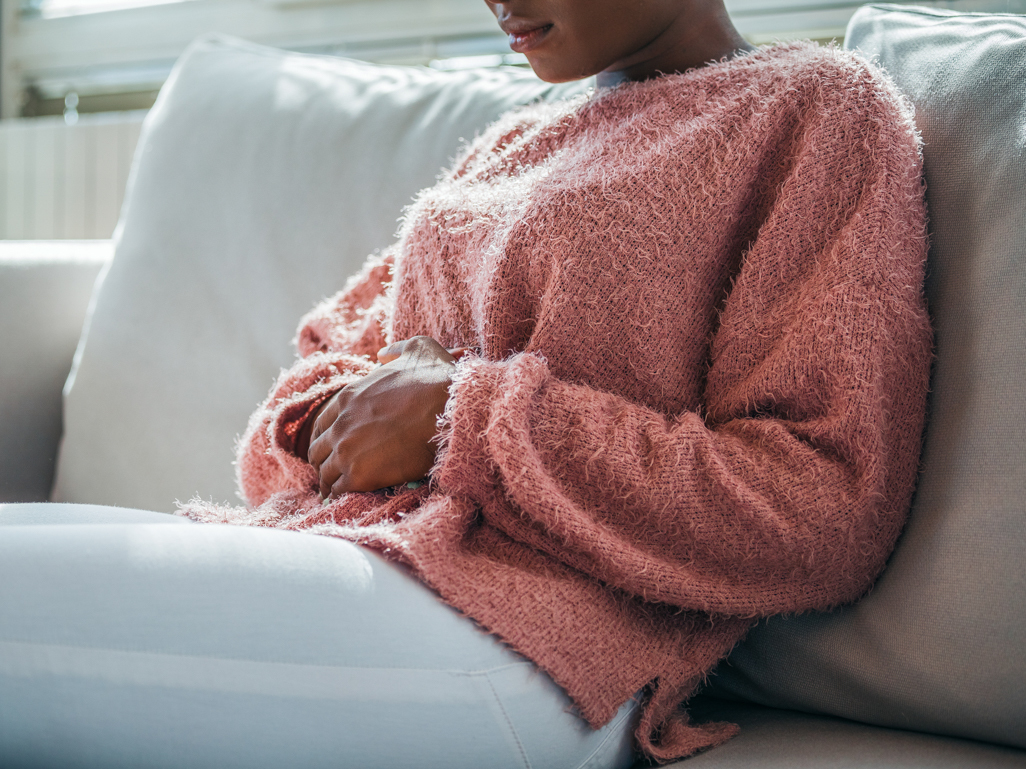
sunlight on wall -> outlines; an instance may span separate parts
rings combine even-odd
[[[93,13],[113,11],[190,1],[191,0],[41,0],[31,5],[43,19],[48,19]]]
[[[0,125],[0,239],[101,239],[111,237],[117,222],[144,113],[110,113],[102,117],[84,116],[73,125],[59,117],[4,121]]]

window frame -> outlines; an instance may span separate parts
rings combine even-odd
[[[7,118],[19,115],[28,86],[49,92],[110,93],[159,88],[172,65],[191,40],[203,34],[216,32],[236,36],[261,44],[298,51],[341,55],[385,63],[420,63],[457,56],[509,52],[505,42],[483,0],[196,0],[52,18],[22,12],[18,0],[2,0],[0,31],[0,116]],[[755,44],[797,38],[842,39],[847,22],[861,2],[846,0],[725,0],[739,30]],[[966,11],[1002,10],[1026,13],[1026,0],[915,0],[915,4]],[[913,4],[913,0],[897,0],[902,4]]]

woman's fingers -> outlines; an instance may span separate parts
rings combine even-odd
[[[339,393],[336,393],[319,407],[313,418],[313,423],[310,440],[311,446],[328,430],[336,417],[338,413],[337,401]]]
[[[450,381],[448,374],[438,381],[440,375],[429,373],[439,366],[451,371],[451,364],[469,352],[470,348],[447,349],[430,337],[420,336],[396,342],[381,349],[377,356],[381,366],[360,380],[347,386],[326,401],[313,418],[306,458],[318,473],[321,497],[336,497],[348,491],[367,490],[410,480],[420,471],[429,469],[435,451],[429,440],[434,436],[437,413],[444,405]],[[397,469],[389,470],[382,461],[360,472],[354,462],[354,449],[363,457],[377,455],[387,458],[389,466],[397,456]],[[414,423],[422,423],[419,432],[409,426]],[[368,408],[368,398],[379,405]],[[388,366],[403,357],[402,363]],[[399,382],[398,389],[391,382]]]
[[[333,490],[334,485],[338,482],[340,475],[333,462],[328,462],[321,466],[320,471],[320,476],[319,491],[322,498],[326,499],[330,497],[337,496]]]
[[[324,462],[330,457],[333,449],[331,444],[323,434],[321,437],[315,440],[311,441],[308,452],[308,463],[321,473]]]
[[[335,499],[347,492],[347,479],[340,476],[336,480],[330,487],[327,494],[323,491],[325,484],[322,480],[322,492],[321,490],[322,497]]]
[[[383,364],[340,391],[317,416],[308,455],[309,462],[317,470],[321,495],[333,498],[347,492],[371,491],[423,478],[429,472],[434,460],[436,447],[433,440],[437,431],[437,419],[447,403],[455,357],[435,340],[422,335],[384,347],[377,356]]]
[[[377,359],[380,364],[386,364],[395,360],[401,355],[404,350],[408,340],[401,340],[385,347],[378,351],[377,355]]]
[[[435,340],[426,336],[418,336],[405,340],[398,341],[379,350],[377,354],[378,362],[382,364],[393,362],[405,353],[414,351],[423,352],[429,351],[437,356],[446,360],[457,360],[472,349],[463,347],[448,349],[444,348]]]
[[[319,490],[321,497],[325,499],[338,497],[343,493],[352,489],[348,488],[352,467],[346,455],[345,441],[339,441],[336,433],[342,430],[334,430],[326,434],[324,445],[326,456],[317,468],[319,477]]]
[[[319,469],[320,466],[331,453],[330,445],[324,436],[330,431],[341,410],[339,400],[345,388],[337,393],[326,401],[318,410],[314,417],[307,454],[307,460],[315,469]]]

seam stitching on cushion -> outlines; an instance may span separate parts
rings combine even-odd
[[[518,733],[504,706],[491,678],[486,672],[485,677],[501,712],[512,735],[519,751],[521,758],[526,769],[532,769],[532,766],[524,748]]]
[[[904,8],[895,8],[893,3],[871,3],[867,6],[887,13],[896,14],[923,15],[935,18],[955,19],[963,17],[1005,17],[1020,18],[1020,14],[996,12],[984,12],[956,11],[949,13],[938,13],[937,10],[949,10],[947,9],[935,9],[927,7],[911,6]]]

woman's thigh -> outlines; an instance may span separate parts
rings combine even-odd
[[[571,703],[549,677],[443,603],[403,569],[368,550],[337,539],[268,529],[192,524],[160,514],[82,506],[0,505],[0,765],[80,767],[332,767],[386,768],[625,767],[631,763],[630,743],[635,707],[629,702],[608,727],[595,732],[571,712]]]

